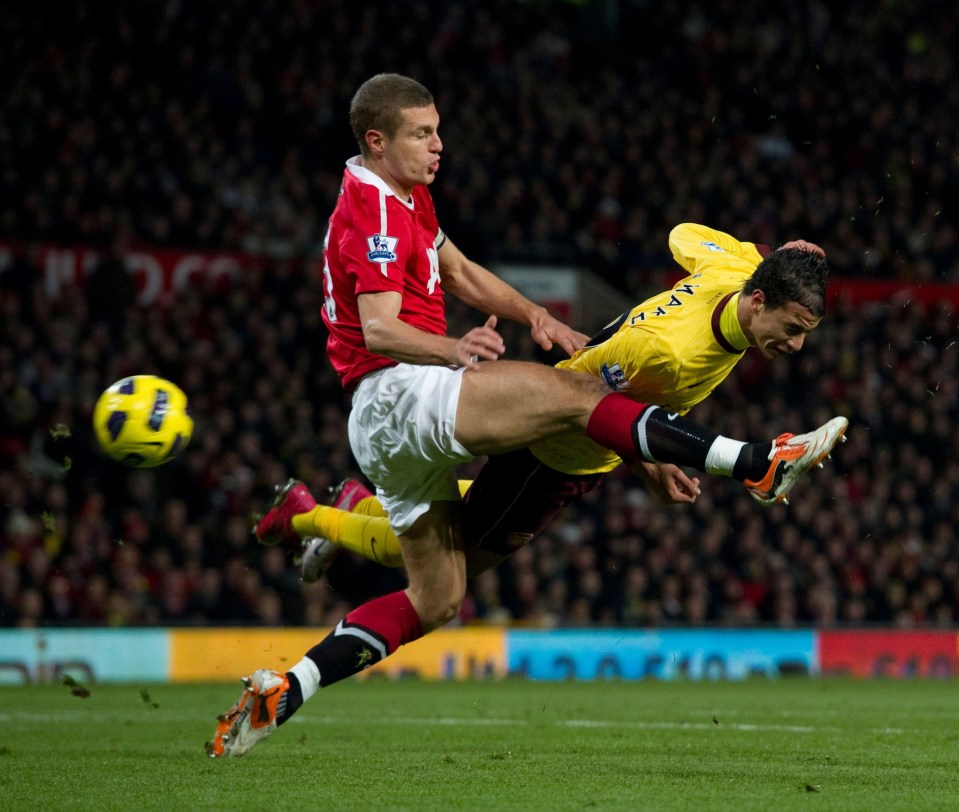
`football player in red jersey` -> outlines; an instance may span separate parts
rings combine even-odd
[[[502,317],[529,325],[532,338],[547,351],[556,344],[571,354],[588,340],[461,253],[440,229],[428,190],[440,166],[439,118],[431,93],[417,81],[397,74],[380,74],[363,83],[352,100],[349,117],[362,154],[350,161],[324,243],[324,320],[330,332],[326,352],[353,402],[348,425],[351,448],[363,472],[373,482],[399,540],[409,581],[407,589],[372,600],[352,611],[287,674],[261,668],[247,679],[247,689],[221,720],[207,748],[211,757],[242,755],[289,717],[319,689],[356,673],[457,616],[467,583],[460,498],[455,467],[480,455],[508,452],[566,431],[580,431],[626,460],[680,464],[757,483],[769,482],[766,499],[782,499],[796,477],[828,452],[841,434],[827,425],[790,443],[746,443],[723,437],[685,418],[612,392],[600,377],[538,364],[498,360],[506,348],[495,324]],[[275,505],[256,531],[261,538],[287,532],[291,516],[312,506],[313,500],[302,484],[278,490]],[[485,323],[458,338],[446,335],[444,293],[490,315]],[[772,475],[789,467],[790,477]]]

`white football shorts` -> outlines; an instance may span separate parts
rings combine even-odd
[[[464,368],[400,364],[366,375],[354,392],[349,420],[349,439],[353,453],[361,469],[376,487],[377,494],[396,534],[405,533],[433,502],[460,500],[460,493],[457,485],[456,466],[475,459],[454,437],[456,412]]]

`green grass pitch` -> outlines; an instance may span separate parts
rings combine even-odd
[[[66,685],[0,688],[0,805],[5,810],[342,810],[766,810],[943,810],[959,808],[959,691],[954,681],[857,681],[791,678],[734,682],[543,683],[516,681],[457,683],[354,681],[321,691],[288,724],[242,759],[215,761],[204,756],[203,744],[215,727],[214,717],[238,697],[241,685],[89,685],[90,696],[79,697]]]

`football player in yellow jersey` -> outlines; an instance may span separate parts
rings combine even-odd
[[[774,251],[701,225],[683,224],[673,228],[668,241],[675,260],[689,273],[672,288],[644,301],[606,326],[583,348],[557,366],[601,376],[611,389],[681,415],[706,398],[729,374],[749,347],[755,347],[768,359],[800,351],[807,334],[817,327],[825,313],[825,284],[828,268],[821,247],[804,241],[791,241]],[[465,526],[473,544],[468,555],[468,574],[474,575],[501,561],[540,532],[566,504],[594,489],[623,460],[583,434],[569,433],[533,444],[529,448],[489,457],[465,495]],[[398,542],[374,496],[359,483],[351,482],[334,503],[290,516],[288,528],[304,539],[301,569],[305,580],[316,580],[341,546],[390,566],[402,566]],[[694,502],[701,482],[677,466],[638,462],[631,466],[655,495],[668,502]],[[770,483],[740,477],[754,498],[765,504]],[[261,532],[264,522],[256,527],[260,540],[270,544]],[[792,436],[783,434],[774,444]]]

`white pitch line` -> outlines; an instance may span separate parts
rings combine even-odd
[[[705,730],[722,729],[743,732],[781,732],[807,734],[818,732],[842,732],[847,729],[831,725],[821,726],[778,724],[691,722],[621,721],[575,719],[571,720],[539,720],[534,724],[565,728],[649,730]],[[375,724],[462,727],[526,727],[534,723],[529,720],[502,718],[414,717],[380,717]],[[0,725],[19,722],[53,724],[76,723],[90,723],[91,717],[86,713],[49,713],[24,711],[0,713]],[[118,722],[130,720],[136,715],[136,722],[149,721],[153,714],[165,721],[187,722],[195,720],[195,715],[179,713],[162,708],[155,710],[144,709],[143,713],[97,713],[96,720],[101,723],[105,721]],[[294,724],[355,724],[356,720],[349,717],[317,716],[302,712],[289,721]],[[897,735],[905,732],[903,728],[883,727],[867,729],[861,732],[884,735]]]
[[[543,720],[535,724],[550,724],[555,727],[578,728],[652,730],[703,730],[722,729],[747,732],[780,732],[797,733],[840,732],[845,729],[834,726],[813,726],[801,725],[695,722],[626,722],[602,720],[557,720],[550,722]],[[492,718],[480,719],[471,719],[447,717],[430,718],[420,717],[381,717],[376,722],[396,725],[473,726],[477,727],[500,726],[526,727],[532,723],[528,720]],[[294,723],[313,724],[334,724],[349,723],[349,719],[342,717],[315,717],[306,715],[293,717],[290,721]],[[863,732],[877,734],[901,734],[905,732],[902,728],[883,727],[869,729]]]

